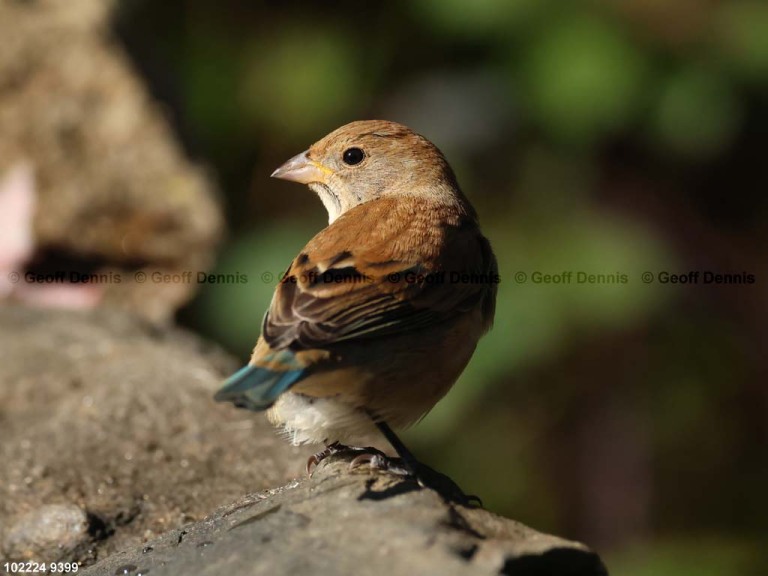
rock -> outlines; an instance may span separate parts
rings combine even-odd
[[[311,449],[294,449],[277,436],[263,416],[212,402],[212,394],[223,376],[237,366],[229,356],[182,330],[157,327],[116,311],[67,312],[0,307],[0,462],[0,540],[4,549],[3,560],[81,561],[83,574],[100,575],[253,574],[377,575],[382,574],[494,574],[605,575],[599,557],[582,545],[545,534],[483,510],[451,504],[412,481],[362,468],[351,470],[342,453],[324,461],[309,480],[302,470]]]
[[[384,574],[419,574],[462,575],[488,574],[596,576],[608,574],[597,555],[582,545],[542,533],[486,511],[446,503],[433,491],[420,488],[415,482],[363,469],[349,471],[349,462],[339,454],[322,463],[311,479],[301,479],[278,489],[248,495],[199,522],[189,524],[137,548],[113,556],[83,571],[83,576],[111,576],[130,566],[130,574],[150,573],[154,576],[185,574],[228,576],[290,574],[377,576]]]
[[[47,505],[35,509],[16,520],[7,531],[3,543],[3,548],[8,557],[13,559],[34,561],[44,557],[56,560],[67,557],[79,547],[87,543],[89,539],[87,514],[80,508],[73,505]]]
[[[0,306],[0,462],[0,542],[12,543],[3,556],[5,560],[25,548],[17,542],[38,540],[37,536],[20,538],[19,534],[32,534],[31,518],[48,517],[48,505],[64,505],[67,510],[81,509],[89,518],[88,546],[80,546],[67,553],[68,545],[49,557],[40,551],[34,561],[75,560],[88,563],[200,518],[246,493],[279,485],[301,472],[309,451],[293,448],[279,438],[263,416],[214,403],[212,395],[225,375],[237,367],[237,362],[219,350],[182,330],[156,327],[124,313],[104,309],[87,312],[36,310]]]
[[[40,0],[32,2],[0,0],[0,127],[0,179],[19,166],[28,166],[34,174],[36,207],[32,223],[35,252],[29,266],[39,275],[62,273],[77,287],[92,290],[101,305],[129,310],[157,322],[169,321],[177,308],[190,299],[198,286],[196,282],[151,280],[183,273],[209,270],[223,229],[223,219],[214,184],[204,169],[188,161],[161,106],[154,102],[123,51],[111,34],[110,17],[117,2],[109,0]],[[39,301],[36,281],[28,294],[17,285],[20,301]],[[140,270],[147,274],[148,282],[135,275]],[[67,296],[69,301],[80,302],[85,297]]]

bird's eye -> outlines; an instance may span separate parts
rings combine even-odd
[[[343,162],[349,165],[354,165],[359,164],[365,157],[365,153],[359,148],[353,147],[344,151],[343,156]]]

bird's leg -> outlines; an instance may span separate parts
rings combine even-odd
[[[417,460],[395,433],[386,423],[371,416],[374,422],[390,444],[395,450],[400,458],[400,462],[396,462],[395,460],[378,451],[371,451],[361,454],[352,460],[349,467],[352,468],[364,464],[368,464],[372,469],[381,470],[404,476],[412,476],[417,478],[416,469],[419,464]]]
[[[394,432],[383,420],[375,421],[376,425],[390,444],[395,450],[402,460],[404,465],[410,469],[412,473],[416,474],[416,469],[420,464],[416,458]]]
[[[401,465],[383,455],[375,455],[364,454],[359,456],[352,461],[351,465],[367,462],[374,468],[406,476],[411,476],[423,487],[433,489],[445,499],[467,505],[474,504],[482,504],[478,496],[465,494],[454,481],[447,476],[419,462],[412,453],[386,423],[372,416],[376,425],[400,457]]]

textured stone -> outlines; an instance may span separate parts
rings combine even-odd
[[[131,316],[113,311],[69,312],[0,307],[0,487],[0,543],[17,520],[47,504],[76,506],[90,515],[89,545],[64,554],[35,556],[34,560],[73,559],[88,562],[195,520],[250,491],[276,486],[301,473],[308,451],[293,448],[279,438],[263,416],[214,403],[211,396],[225,374],[237,367],[235,360],[181,329],[159,329]]]
[[[255,574],[377,575],[382,574],[493,574],[604,575],[600,559],[583,545],[542,533],[489,512],[445,503],[437,494],[401,477],[350,468],[342,453],[323,462],[309,480],[302,469],[311,450],[293,448],[279,438],[262,416],[214,403],[211,397],[223,375],[236,367],[231,358],[182,330],[156,327],[115,311],[65,312],[0,307],[0,462],[0,542],[5,543],[5,559],[74,560],[93,565],[80,573],[110,576],[120,573],[240,575]]]
[[[436,493],[419,487],[415,482],[363,469],[349,471],[349,463],[340,454],[322,463],[313,478],[297,480],[279,489],[252,494],[221,509],[203,521],[187,525],[135,549],[118,554],[83,571],[84,576],[112,576],[120,567],[131,566],[134,574],[148,572],[155,576],[183,574],[238,576],[288,574],[378,576],[382,574],[467,575],[490,574],[596,576],[607,574],[598,556],[582,545],[538,532],[519,523],[482,510],[445,503]]]

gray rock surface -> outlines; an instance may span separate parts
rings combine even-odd
[[[230,357],[182,330],[160,328],[115,311],[61,312],[0,306],[0,471],[0,556],[3,560],[78,561],[84,564],[80,572],[88,575],[265,574],[441,574],[500,574],[597,575],[606,573],[598,557],[582,545],[537,532],[521,524],[482,510],[446,504],[437,494],[401,478],[363,468],[351,470],[342,453],[322,463],[310,480],[302,470],[310,451],[293,448],[279,438],[262,416],[213,403],[211,396],[224,374],[237,367]]]
[[[272,575],[294,574],[376,576],[384,574],[431,575],[473,575],[488,574],[597,576],[607,573],[598,556],[582,545],[537,532],[521,524],[484,511],[445,503],[434,491],[419,488],[415,482],[364,469],[351,470],[341,454],[321,464],[311,479],[304,478],[277,489],[252,494],[219,510],[206,519],[171,532],[140,547],[113,556],[81,572],[85,576],[111,576],[115,574],[151,574],[157,576],[185,574],[208,575]]]
[[[0,306],[0,479],[0,559],[92,561],[198,519],[247,492],[280,485],[301,472],[307,450],[299,451],[282,441],[262,416],[214,403],[211,396],[225,374],[236,367],[236,362],[222,352],[179,329],[159,329],[118,311],[62,312]],[[65,529],[69,522],[54,521],[45,529],[35,530],[30,519],[53,518],[51,505],[61,505],[73,515],[88,519],[87,531]]]

